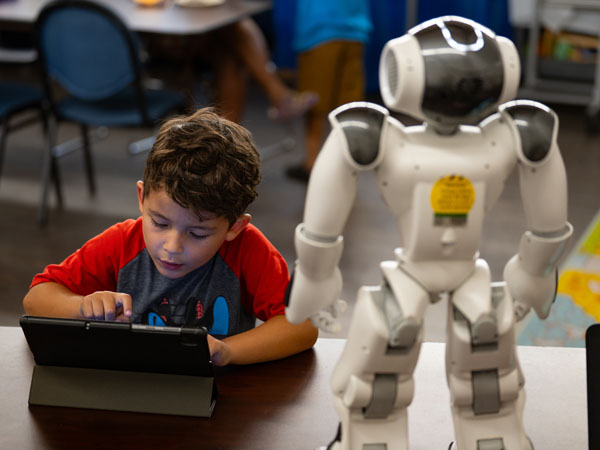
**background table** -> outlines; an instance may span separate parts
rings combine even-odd
[[[112,8],[129,26],[133,31],[164,34],[187,35],[200,34],[232,23],[244,17],[253,15],[271,9],[271,0],[226,0],[224,4],[218,6],[204,7],[181,7],[176,5],[173,0],[165,0],[161,5],[154,7],[139,6],[131,0],[95,0]],[[51,0],[5,0],[0,3],[0,24],[5,28],[26,29],[31,27],[42,7]]]
[[[249,366],[218,368],[216,378],[220,393],[211,419],[38,406],[28,406],[27,401],[33,361],[20,327],[0,327],[0,448],[25,450],[54,449],[179,449],[308,450],[328,443],[334,435],[338,422],[329,385],[329,377],[346,341],[338,339],[320,339],[314,349],[283,360]],[[586,450],[587,446],[585,351],[577,348],[519,347],[519,355],[526,379],[527,399],[525,417],[526,428],[537,450]],[[415,399],[409,408],[410,450],[446,450],[453,435],[444,370],[444,343],[425,343],[417,366]]]

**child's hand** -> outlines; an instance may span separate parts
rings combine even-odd
[[[132,313],[132,300],[129,294],[106,291],[98,291],[84,297],[80,306],[80,313],[83,318],[93,320],[122,321],[129,321]]]
[[[215,338],[211,335],[207,335],[208,343],[212,361],[214,365],[219,366],[224,366],[228,364],[231,360],[231,349],[229,345],[223,341]]]

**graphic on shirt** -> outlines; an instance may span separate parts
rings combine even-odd
[[[201,302],[201,301],[198,300],[196,303],[196,313],[195,317],[197,321],[198,320],[201,319],[204,315],[204,308]]]
[[[222,296],[218,296],[215,301],[212,307],[206,310],[201,300],[197,299],[190,299],[183,305],[172,305],[165,296],[160,303],[150,310],[147,315],[147,324],[155,326],[177,326],[200,327],[206,327],[209,333],[217,335],[227,335],[229,330],[230,314],[226,299]]]
[[[221,296],[218,296],[213,306],[213,324],[209,332],[216,335],[227,335],[229,328],[229,310],[225,298]]]
[[[160,326],[171,326],[175,327],[184,326],[206,326],[203,322],[204,309],[200,300],[192,299],[182,302],[175,302],[164,296],[161,301],[151,306],[146,315],[146,320],[149,325]]]
[[[154,326],[167,326],[166,322],[159,316],[155,313],[153,312],[149,312],[148,317],[148,324]]]

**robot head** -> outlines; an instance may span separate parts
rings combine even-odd
[[[389,41],[382,51],[379,70],[380,89],[384,102],[389,109],[407,114],[433,124],[438,129],[451,131],[461,124],[476,124],[496,110],[497,106],[515,97],[520,77],[520,65],[517,51],[510,40],[495,35],[492,31],[473,21],[455,16],[446,16],[431,20],[413,28],[404,36]]]

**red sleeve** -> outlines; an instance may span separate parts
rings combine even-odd
[[[81,295],[88,295],[96,291],[105,290],[116,290],[119,272],[122,267],[134,258],[139,252],[145,248],[140,218],[136,220],[131,219],[114,225],[87,242],[79,249],[68,257],[61,263],[47,266],[43,272],[34,276],[31,287],[44,282],[55,282],[63,285],[75,293]]]
[[[284,259],[278,251],[256,227],[250,224],[232,241],[223,246],[220,251],[221,255],[240,281],[242,306],[260,320],[265,321],[277,315],[281,315],[285,313],[284,299],[285,291],[289,282],[289,274],[287,265]]]

